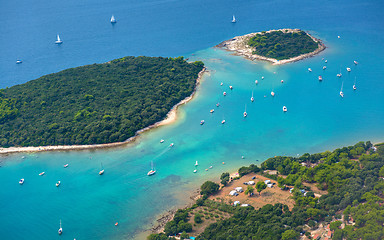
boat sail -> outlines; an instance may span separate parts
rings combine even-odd
[[[252,94],[251,101],[252,103],[254,101],[253,92],[252,90]]]
[[[62,44],[63,42],[60,38],[58,33],[57,37],[57,41],[56,39],[55,44]]]
[[[149,176],[154,175],[156,172],[156,170],[154,170],[153,163],[153,161],[151,161],[151,170],[146,174]]]
[[[113,14],[110,21],[112,23],[116,23],[116,20]]]
[[[233,16],[232,21],[232,23],[236,23],[236,19],[234,14]]]
[[[358,89],[356,87],[356,76],[355,78],[354,85],[353,86],[353,90],[354,90]]]

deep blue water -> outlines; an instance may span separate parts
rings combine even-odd
[[[181,206],[189,197],[189,193],[207,179],[218,178],[223,171],[231,171],[245,164],[258,163],[273,155],[292,155],[333,149],[362,140],[383,141],[384,98],[383,41],[384,3],[380,1],[207,1],[42,1],[0,1],[0,88],[26,82],[46,74],[81,65],[103,62],[128,55],[167,56],[184,56],[194,60],[203,60],[209,69],[193,100],[179,109],[177,123],[144,133],[136,143],[116,149],[72,152],[54,152],[1,156],[0,181],[0,239],[59,239],[57,232],[61,218],[64,232],[60,239],[142,239],[144,235],[137,235],[154,221],[157,215],[174,206]],[[224,40],[247,33],[285,27],[301,28],[324,40],[328,48],[318,56],[291,64],[276,66],[263,62],[253,62],[212,47]],[[152,159],[158,172],[152,177],[146,177]],[[64,42],[59,47],[53,43],[58,33]],[[118,21],[113,27],[108,21],[113,13]],[[106,171],[103,176],[98,176],[101,161]],[[199,161],[198,174],[193,173],[195,160]],[[341,99],[339,93],[343,81],[345,98]],[[236,14],[237,24],[230,23],[232,14]],[[248,114],[246,120],[241,116],[246,106]],[[26,178],[24,186],[18,184],[19,178]],[[356,76],[357,91],[351,89]],[[341,70],[344,76],[340,79],[335,76]],[[58,189],[54,185],[59,179],[62,183]],[[277,94],[273,99],[269,94],[272,90]],[[288,108],[288,113],[281,112],[284,105]],[[203,118],[206,122],[203,127],[198,124]],[[323,83],[317,80],[319,74],[323,76]],[[249,101],[253,90],[255,102]],[[172,149],[167,146],[172,142],[176,143]],[[62,167],[66,162],[71,165],[66,169]],[[46,176],[37,176],[42,171],[46,172]],[[14,64],[20,57],[22,64]],[[360,63],[356,67],[353,63],[354,59]],[[307,70],[308,66],[314,70],[310,74]],[[221,94],[224,90],[229,94],[225,97]],[[158,142],[162,138],[166,140],[162,145]],[[345,67],[352,67],[349,74]],[[233,85],[234,89],[230,91],[228,85]],[[212,165],[212,170],[203,171]],[[219,109],[214,105],[220,101]],[[215,113],[208,112],[215,107]],[[113,226],[117,220],[120,226]],[[329,60],[325,65],[323,58]],[[225,118],[226,124],[220,123]]]

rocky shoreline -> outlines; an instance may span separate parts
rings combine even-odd
[[[151,233],[155,233],[157,234],[163,232],[165,227],[166,223],[172,220],[176,212],[179,208],[175,209],[168,210],[166,213],[161,214],[153,225],[149,230]],[[181,208],[183,209],[190,208],[195,202],[197,199],[201,197],[199,188],[198,190],[197,188],[192,194],[189,198],[193,201]]]
[[[253,37],[258,34],[262,34],[262,32],[258,32],[256,33],[252,33],[241,36],[237,36],[229,40],[227,40],[215,46],[215,47],[224,49],[225,50],[233,52],[234,55],[242,56],[252,61],[257,60],[261,60],[270,62],[274,65],[278,65],[283,64],[294,62],[307,58],[311,57],[319,53],[324,50],[325,50],[326,46],[322,42],[320,39],[318,39],[307,33],[307,35],[313,39],[314,41],[318,43],[318,47],[315,51],[295,57],[288,59],[283,60],[279,60],[258,55],[252,53],[254,49],[247,44],[249,39]],[[289,33],[302,31],[299,29],[280,29],[276,30],[265,31],[267,33],[277,31],[281,31]]]
[[[136,132],[135,135],[123,142],[108,143],[104,144],[84,145],[71,145],[49,146],[27,147],[18,147],[0,148],[0,154],[6,154],[28,152],[32,152],[55,151],[59,151],[82,150],[94,149],[107,148],[118,147],[126,145],[133,142],[138,138],[141,133],[160,126],[169,124],[174,122],[177,118],[177,110],[180,105],[185,104],[191,100],[195,94],[198,86],[202,78],[203,74],[207,71],[205,67],[199,72],[196,82],[195,87],[191,95],[187,97],[180,102],[173,106],[167,114],[166,118],[163,120]]]

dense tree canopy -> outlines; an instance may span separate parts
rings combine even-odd
[[[252,53],[259,55],[280,60],[287,59],[301,55],[307,53],[312,52],[318,48],[318,43],[312,40],[304,31],[294,32],[284,32],[280,30],[266,33],[262,33],[258,34],[250,39],[248,43],[249,46],[254,47],[254,52]]]
[[[150,57],[126,57],[101,64],[95,64],[69,69],[56,73],[47,75],[32,81],[5,89],[0,91],[0,147],[23,146],[89,144],[94,144],[124,141],[135,134],[135,132],[163,119],[172,107],[193,92],[198,74],[204,67],[203,62],[187,63],[182,57],[174,58]]]

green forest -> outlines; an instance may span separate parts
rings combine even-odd
[[[248,44],[249,46],[254,47],[254,54],[260,55],[266,57],[275,59],[280,60],[288,59],[294,57],[304,54],[312,52],[318,48],[318,43],[312,40],[304,31],[294,32],[284,32],[279,30],[267,33],[263,32],[249,39]]]
[[[220,220],[208,226],[196,239],[201,240],[210,239],[215,240],[224,239],[231,240],[244,239],[290,240],[299,239],[301,235],[306,235],[308,239],[312,238],[309,232],[304,230],[304,225],[316,230],[320,223],[329,224],[333,233],[332,240],[356,240],[360,239],[369,240],[384,239],[384,144],[378,144],[375,149],[370,142],[360,142],[352,146],[337,149],[332,152],[328,151],[321,153],[311,154],[307,153],[299,157],[293,157],[279,156],[271,158],[262,163],[260,168],[254,165],[240,168],[238,172],[240,176],[250,173],[257,173],[262,174],[278,181],[278,186],[283,190],[292,189],[292,197],[295,201],[295,206],[290,210],[287,205],[279,204],[272,205],[268,204],[256,211],[252,206],[245,207],[233,206],[217,202],[215,202],[217,210],[230,213],[231,217]],[[212,200],[207,199],[208,195],[216,191],[218,187],[211,182],[207,182],[202,185],[202,196],[192,207],[179,211],[184,214],[183,223],[188,220],[188,213],[191,209],[201,206],[212,206]],[[186,234],[194,228],[178,228],[170,229],[170,224],[165,226],[165,233],[149,235],[148,240],[169,239],[168,234],[182,231]],[[328,192],[317,199],[310,188],[302,183],[313,183],[320,189]],[[263,170],[278,170],[278,175],[269,175]],[[355,224],[346,224],[342,229],[342,218]],[[227,181],[227,175],[225,172],[221,177],[222,183]],[[300,190],[306,190],[305,194]],[[173,222],[177,225],[177,219]]]
[[[98,144],[124,141],[135,135],[136,131],[162,120],[174,105],[193,93],[199,73],[205,66],[201,61],[188,63],[183,58],[141,57],[126,57],[101,64],[95,64],[68,69],[57,73],[49,74],[23,84],[0,90],[0,147],[88,144]]]

